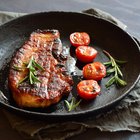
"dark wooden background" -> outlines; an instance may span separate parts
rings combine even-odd
[[[111,14],[127,25],[127,32],[139,39],[140,39],[140,0],[0,0],[0,11],[21,12],[27,13],[31,13],[45,11],[80,11],[85,10],[91,8],[98,8],[107,12]],[[107,140],[111,139],[116,140],[140,140],[140,133],[122,132],[112,132],[114,133],[106,132],[100,132],[100,131],[96,129],[92,130],[93,131],[89,130],[89,131],[82,134],[69,139],[70,140],[87,140],[85,139],[92,140]],[[23,139],[17,132],[12,129],[4,115],[0,112],[0,140],[23,140]]]

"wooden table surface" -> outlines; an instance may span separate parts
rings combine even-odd
[[[91,8],[98,8],[107,12],[111,14],[117,18],[128,26],[127,31],[127,32],[136,37],[140,39],[140,0],[0,0],[0,11],[21,12],[30,13],[44,11],[80,11],[85,10]],[[111,139],[116,140],[140,140],[140,133],[122,132],[116,132],[112,133],[108,132],[101,132],[98,130],[94,129],[94,132],[92,128],[92,132],[90,129],[89,131],[82,134],[69,139],[70,140],[86,140],[84,139],[93,140],[107,140]],[[0,140],[23,140],[23,139],[17,132],[12,129],[4,115],[0,112]]]

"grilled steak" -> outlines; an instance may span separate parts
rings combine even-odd
[[[25,42],[25,43],[16,53],[11,62],[10,66],[9,79],[8,83],[10,88],[12,92],[13,97],[16,103],[21,107],[47,107],[58,102],[59,102],[63,95],[68,95],[71,89],[71,85],[73,84],[72,78],[67,74],[65,73],[66,71],[65,65],[66,61],[62,54],[63,49],[58,30],[37,30],[31,34],[29,40]],[[38,80],[38,81],[32,84],[29,81],[29,70],[27,67],[27,65],[32,57],[33,57],[35,62],[40,65],[43,69],[44,70],[40,70],[36,68],[35,69],[35,75]]]

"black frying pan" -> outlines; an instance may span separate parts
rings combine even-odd
[[[30,116],[43,118],[55,120],[73,119],[78,118],[82,118],[86,116],[96,115],[113,107],[117,103],[124,97],[125,97],[134,86],[138,80],[140,69],[140,51],[138,45],[132,37],[124,31],[115,25],[105,20],[84,14],[79,13],[65,12],[48,12],[46,13],[40,13],[28,15],[18,18],[9,22],[5,24],[0,27],[0,86],[2,94],[0,100],[1,105],[7,109],[26,116]],[[76,90],[76,85],[79,81],[83,64],[75,60],[74,48],[70,46],[69,36],[72,32],[81,31],[87,32],[91,38],[91,43],[90,45],[95,47],[98,51],[98,55],[95,61],[103,62],[108,61],[108,58],[103,54],[102,50],[108,51],[111,55],[117,59],[124,60],[128,61],[122,69],[124,74],[124,78],[128,83],[126,87],[119,88],[114,85],[107,89],[105,86],[105,84],[109,78],[105,78],[99,83],[101,87],[101,93],[96,99],[89,102],[82,101],[75,111],[68,112],[64,103],[64,98],[57,104],[52,106],[45,109],[22,109],[17,106],[13,101],[9,90],[7,84],[7,80],[9,68],[9,63],[13,54],[18,48],[22,46],[32,32],[38,29],[58,29],[60,32],[63,45],[68,46],[70,49],[71,62],[70,60],[68,70],[70,74],[72,74],[75,83],[73,89],[68,98],[69,100],[72,94],[77,97]]]

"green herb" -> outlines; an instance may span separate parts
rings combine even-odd
[[[116,84],[120,86],[126,86],[127,85],[126,81],[123,80],[122,77],[123,79],[123,74],[120,69],[120,65],[118,64],[123,64],[127,62],[125,61],[117,60],[112,57],[108,52],[104,50],[103,52],[109,57],[110,61],[104,63],[104,65],[106,65],[108,69],[107,72],[107,76],[111,75],[112,73],[113,75],[112,79],[111,77],[110,80],[106,83],[106,87],[108,87],[115,83]]]
[[[12,68],[17,71],[22,71],[26,68],[19,67],[15,65],[12,67]]]
[[[74,97],[72,97],[71,102],[68,102],[66,99],[65,102],[66,104],[69,112],[73,110],[79,105],[82,100],[79,100],[77,103],[76,100]]]
[[[18,84],[20,84],[27,80],[28,78],[28,76],[26,76],[26,77],[21,80],[20,80]]]
[[[32,57],[34,56],[32,56],[27,66],[27,68],[34,70],[36,69],[34,68],[38,68],[40,70],[44,70],[44,68],[42,66],[35,62],[34,58]]]
[[[36,69],[43,70],[45,69],[42,67],[42,66],[35,62],[34,58],[32,57],[34,56],[32,56],[28,64],[26,62],[27,66],[28,67],[26,67],[29,71],[28,75],[20,81],[19,80],[19,84],[20,84],[28,79],[30,84],[31,84],[31,85],[36,83],[37,82],[42,82],[37,78],[36,73]]]

